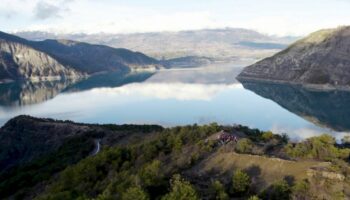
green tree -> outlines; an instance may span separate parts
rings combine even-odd
[[[122,200],[148,200],[149,198],[148,194],[139,187],[131,187],[127,189],[122,195]]]
[[[215,193],[215,198],[218,200],[228,200],[229,198],[228,194],[226,193],[225,188],[221,182],[217,180],[213,182],[212,187]]]
[[[252,196],[247,199],[249,200],[260,200],[258,196]]]
[[[335,158],[346,159],[349,157],[350,149],[340,149],[335,146],[336,142],[334,138],[331,136],[325,134],[320,136],[310,138],[303,142],[293,145],[295,144],[290,144],[286,145],[285,150],[285,151],[290,157],[297,158],[312,158],[316,159],[330,161],[328,160],[333,160]]]
[[[251,180],[248,174],[240,170],[237,170],[234,174],[232,180],[232,184],[233,184],[232,188],[234,193],[244,193],[248,190],[251,183]]]
[[[163,176],[161,170],[160,171],[161,163],[159,160],[155,160],[148,164],[147,164],[140,170],[139,175],[140,178],[145,187],[156,185],[160,182]]]
[[[310,183],[306,180],[301,180],[303,181],[298,181],[292,188],[292,195],[293,199],[304,200],[310,199],[311,197],[309,190],[310,190]]]
[[[291,189],[287,182],[284,180],[282,180],[277,182],[272,185],[268,194],[268,199],[273,200],[287,200],[291,199]]]
[[[251,153],[253,149],[253,144],[251,140],[247,138],[242,138],[244,139],[240,139],[237,143],[235,147],[235,150],[239,153]]]
[[[268,132],[264,132],[262,135],[262,139],[265,141],[268,141],[274,138],[274,134],[270,131],[266,131]]]
[[[166,194],[162,199],[163,200],[199,200],[197,193],[193,187],[189,182],[182,179],[180,175],[176,174],[178,175],[174,175],[171,181],[171,189],[170,193]]]

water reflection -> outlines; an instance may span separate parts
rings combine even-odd
[[[116,87],[121,86],[128,83],[137,82],[141,82],[152,76],[152,73],[134,73],[126,74],[115,72],[116,73],[101,74],[82,79],[68,79],[53,81],[34,82],[28,81],[23,81],[15,82],[4,84],[0,84],[0,106],[11,107],[16,107],[29,105],[41,103],[49,100],[55,97],[61,93],[74,92],[83,91],[95,88],[104,87]]]
[[[306,89],[300,86],[284,84],[279,84],[260,82],[243,80],[242,83],[245,88],[265,98],[270,99],[289,111],[321,127],[327,127],[339,132],[342,131],[350,131],[350,92],[342,91],[314,91]]]
[[[215,122],[222,124],[230,124],[237,123],[264,130],[271,130],[277,133],[288,133],[291,138],[300,139],[325,133],[330,133],[340,139],[350,127],[350,110],[347,106],[350,101],[350,94],[345,92],[314,92],[291,86],[247,82],[239,83],[235,78],[242,68],[234,64],[226,66],[211,66],[192,69],[183,69],[159,71],[154,74],[148,73],[126,74],[106,74],[91,77],[85,80],[31,83],[13,83],[5,85],[0,85],[0,126],[9,119],[17,115],[23,114],[60,119],[67,119],[79,122],[92,123],[101,123],[160,124],[166,126],[186,125],[195,123],[204,124]]]
[[[32,82],[26,81],[9,83],[5,84],[0,84],[0,105],[5,106],[23,106],[43,102],[53,98],[61,92],[68,86],[77,82],[79,80],[61,80],[59,81]]]

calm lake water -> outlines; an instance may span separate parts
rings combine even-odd
[[[25,82],[0,85],[0,125],[4,124],[8,119],[21,114],[26,114],[39,117],[45,117],[91,123],[144,124],[160,124],[166,126],[184,125],[193,123],[204,124],[215,122],[222,124],[241,124],[264,130],[271,130],[278,133],[287,133],[292,139],[300,139],[329,132],[339,139],[350,131],[350,93],[344,92],[320,92],[310,91],[295,86],[248,82],[239,83],[235,78],[242,68],[240,64],[227,64],[190,69],[177,69],[160,71],[155,73],[131,74],[124,76],[113,74],[96,76],[86,80],[74,81],[64,81],[33,83]]]

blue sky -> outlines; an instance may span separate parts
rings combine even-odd
[[[271,35],[305,35],[318,29],[335,27],[350,24],[350,0],[224,0],[142,0],[0,0],[0,30],[10,32],[28,30],[36,30],[63,33],[96,33],[100,32],[117,33],[164,31],[173,31],[194,29],[235,27],[253,29]]]

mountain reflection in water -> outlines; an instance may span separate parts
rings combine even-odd
[[[350,92],[344,91],[317,91],[304,88],[301,86],[286,84],[267,83],[267,82],[243,80],[241,82],[244,88],[250,90],[259,95],[265,98],[270,99],[289,111],[319,126],[330,128],[338,132],[349,131],[350,129]]]
[[[339,139],[350,129],[349,110],[350,94],[345,92],[314,92],[292,86],[246,82],[242,84],[235,79],[236,75],[241,71],[242,65],[233,64],[229,65],[218,65],[195,68],[162,70],[154,73],[139,73],[125,74],[111,73],[98,75],[82,80],[31,83],[27,82],[6,84],[0,85],[0,126],[13,117],[22,114],[59,119],[64,119],[87,123],[148,124],[159,124],[165,126],[171,126],[193,124],[207,124],[213,122],[221,124],[241,124],[264,130],[271,130],[277,133],[287,133],[291,138],[301,139],[326,133],[332,134]]]
[[[0,84],[0,106],[12,106],[10,107],[23,106],[41,103],[56,97],[59,93],[76,92],[83,91],[95,88],[106,87],[116,87],[121,86],[128,83],[135,82],[141,82],[145,80],[150,77],[153,73],[146,73],[124,74],[116,72],[114,73],[103,74],[92,76],[87,78],[79,79],[66,79],[54,81],[30,82],[32,81],[21,81],[3,84]]]

